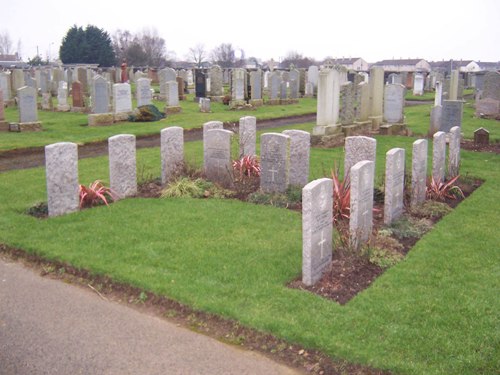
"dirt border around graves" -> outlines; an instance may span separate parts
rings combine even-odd
[[[45,163],[44,147],[33,147],[2,151],[0,153],[0,172],[11,170],[31,168],[41,166]],[[308,122],[315,121],[316,117],[315,113],[300,115],[261,120],[257,120],[257,128],[258,130],[297,124]],[[78,150],[79,159],[95,157],[108,154],[108,140],[80,144]],[[148,148],[160,146],[160,133],[156,134],[137,136],[136,143],[136,148]],[[202,139],[203,130],[200,126],[199,128],[184,129],[184,141],[188,142],[200,140]],[[238,128],[238,122],[226,122],[223,127],[233,131]],[[144,126],[149,125],[144,122]]]
[[[115,282],[107,276],[95,275],[88,270],[78,269],[66,263],[47,260],[37,255],[28,253],[23,250],[0,244],[0,257],[8,262],[18,262],[42,276],[72,284],[95,293],[104,300],[121,304],[132,308],[140,312],[159,317],[196,332],[216,339],[222,342],[248,350],[258,352],[277,362],[307,373],[325,375],[340,375],[344,374],[361,375],[391,375],[389,371],[380,370],[357,364],[353,364],[339,359],[333,359],[318,350],[311,350],[249,327],[242,326],[239,322],[212,314],[196,310],[166,297],[157,295],[126,284]]]

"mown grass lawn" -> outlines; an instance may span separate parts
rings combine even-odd
[[[159,133],[165,126],[180,126],[187,129],[192,128],[200,128],[205,122],[215,120],[226,122],[238,122],[240,117],[247,115],[255,116],[261,120],[288,116],[316,113],[316,100],[311,98],[300,99],[298,104],[289,105],[267,106],[244,112],[231,110],[221,103],[211,103],[212,113],[200,113],[198,103],[194,103],[193,96],[189,95],[187,100],[180,102],[182,113],[170,115],[162,121],[150,122],[129,122],[117,123],[111,126],[97,127],[88,127],[87,115],[79,113],[69,113],[42,111],[38,111],[39,119],[42,123],[44,131],[40,132],[8,133],[2,133],[0,139],[0,151],[21,148],[43,146],[52,143],[66,141],[78,143],[87,143],[95,141],[105,140],[111,136],[118,134],[129,134],[142,135]],[[10,122],[19,122],[19,116],[16,108],[10,107],[5,110],[6,120]],[[160,111],[164,111],[164,103],[153,101]]]
[[[25,210],[36,202],[46,200],[44,168],[0,173],[0,241],[52,259],[63,261],[172,298],[198,309],[219,314],[310,348],[316,348],[334,357],[386,369],[402,374],[492,374],[500,368],[500,246],[498,242],[500,159],[498,155],[462,151],[461,174],[484,178],[485,183],[417,243],[405,260],[386,272],[370,287],[344,306],[303,291],[289,289],[284,285],[301,274],[301,219],[299,213],[277,208],[253,205],[231,200],[153,199],[127,199],[106,207],[101,207],[47,220],[39,220],[24,214]],[[311,153],[311,180],[328,174],[334,160],[343,165],[343,151],[339,149],[313,149]],[[80,160],[80,182],[87,183],[99,178],[109,182],[107,157]],[[381,180],[385,152],[394,146],[406,148],[408,161],[414,137],[377,137],[377,174]],[[138,168],[143,176],[160,174],[159,149],[140,149],[138,153]],[[193,164],[201,164],[202,142],[186,143],[186,159]],[[309,130],[314,124],[305,124],[294,127]]]

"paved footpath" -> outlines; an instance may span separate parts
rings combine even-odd
[[[11,263],[0,259],[0,375],[83,374],[95,375],[130,374],[138,375],[167,374],[300,374],[295,370],[278,364],[256,353],[244,351],[180,327],[167,321],[139,312],[117,303],[105,301],[94,293],[59,281],[41,277],[18,263]]]

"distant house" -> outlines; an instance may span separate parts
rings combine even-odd
[[[446,77],[450,74],[452,70],[456,70],[458,69],[460,73],[465,73],[469,72],[468,67],[473,61],[471,60],[442,60],[444,61],[430,62],[432,71],[443,73]]]
[[[27,68],[28,64],[20,60],[18,55],[17,53],[12,55],[8,55],[0,54],[0,68]]]
[[[356,58],[334,58],[329,60],[335,65],[341,65],[345,67],[349,70],[360,71],[368,71],[369,69],[369,64],[363,59],[358,57]]]
[[[475,61],[471,61],[467,66],[468,72],[492,71],[500,71],[500,62],[487,62]]]
[[[423,72],[427,73],[431,71],[430,63],[423,59],[400,59],[398,60],[383,60],[372,64],[372,66],[383,67],[385,72],[392,72],[396,73],[407,72]]]

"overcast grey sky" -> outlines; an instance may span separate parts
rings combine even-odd
[[[361,57],[370,62],[394,58],[423,58],[429,60],[468,59],[486,61],[500,61],[500,0],[477,0],[470,2],[451,0],[427,0],[409,1],[401,0],[305,1],[243,0],[175,1],[86,0],[82,2],[63,2],[59,0],[28,0],[18,1],[0,0],[1,17],[0,32],[8,32],[15,48],[19,39],[22,45],[21,52],[24,59],[36,56],[37,48],[42,56],[56,57],[64,35],[72,25],[84,26],[91,24],[103,29],[111,35],[118,29],[137,32],[145,28],[156,28],[160,36],[165,39],[168,51],[174,51],[177,58],[184,59],[190,48],[202,42],[208,51],[222,43],[231,43],[234,47],[243,49],[247,57],[254,56],[266,60],[272,58],[279,60],[292,51],[317,59],[331,57]]]

